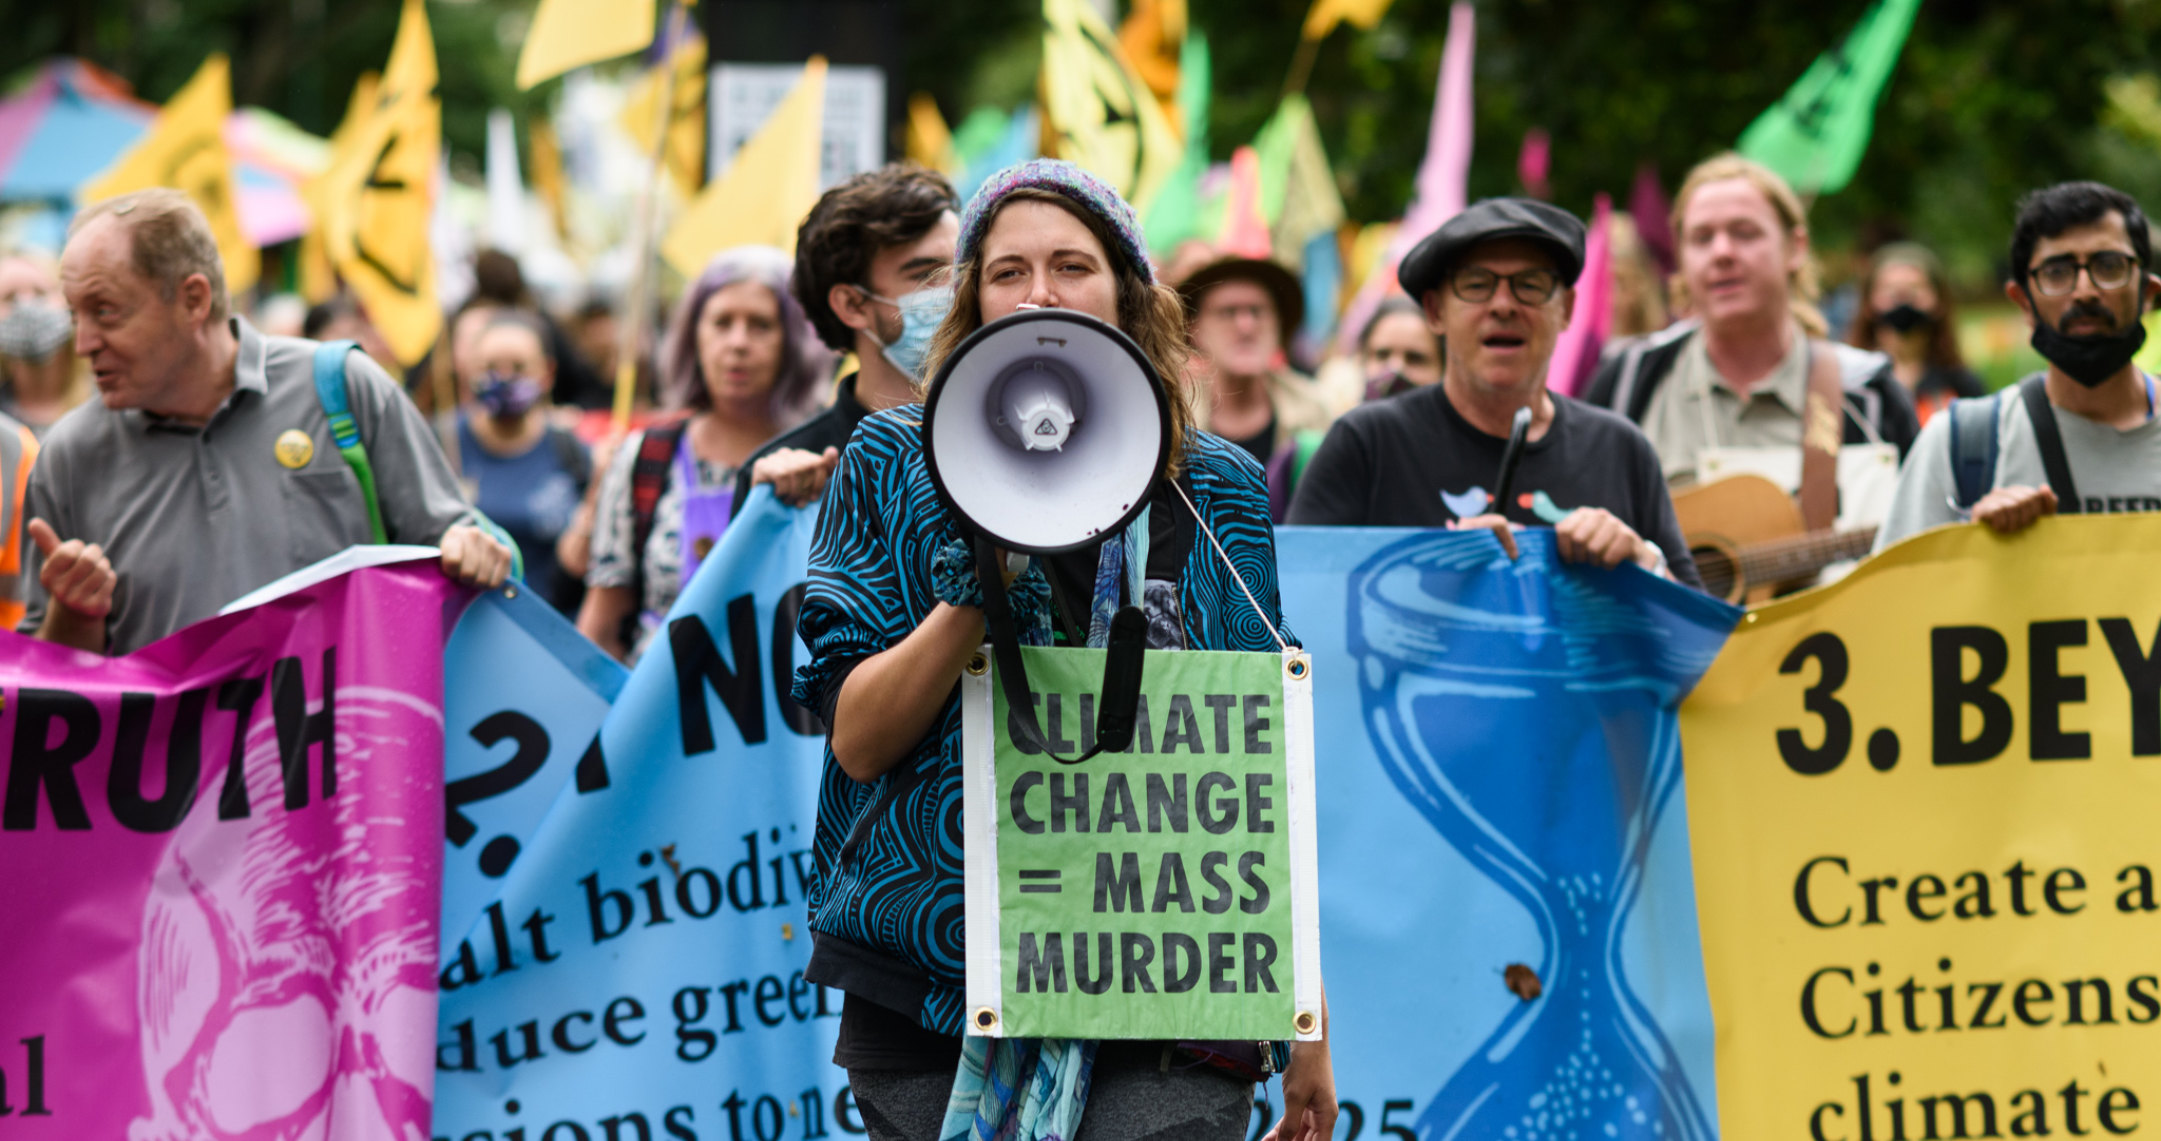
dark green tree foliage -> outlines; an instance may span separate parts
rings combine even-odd
[[[1879,108],[1874,139],[1853,186],[1814,205],[1817,244],[1831,249],[1909,235],[1944,249],[1957,276],[1978,286],[1994,277],[2018,194],[2067,177],[2100,177],[2161,200],[2161,150],[2102,121],[2104,79],[2155,69],[2161,5],[2135,0],[2056,0],[2050,4],[1926,0]],[[1691,164],[1725,147],[1864,12],[1868,0],[1716,2],[1577,0],[1480,0],[1471,196],[1518,192],[1514,163],[1525,130],[1542,126],[1554,139],[1552,183],[1559,204],[1585,213],[1599,190],[1624,200],[1638,163],[1655,161],[1671,190]],[[169,97],[212,49],[232,55],[238,103],[264,105],[321,134],[335,126],[358,74],[382,66],[397,24],[397,0],[1,0],[0,77],[60,52],[82,55],[127,77],[148,100]],[[1375,32],[1340,28],[1321,45],[1308,88],[1354,218],[1394,219],[1407,205],[1426,140],[1449,0],[1397,0]],[[908,68],[891,93],[932,92],[952,123],[977,105],[1009,106],[1034,95],[1039,5],[1032,0],[892,0],[901,6]],[[537,109],[552,91],[516,92],[511,72],[535,0],[434,0],[428,5],[442,65],[446,143],[457,156],[479,156],[488,108]],[[1189,0],[1193,22],[1211,35],[1217,79],[1209,134],[1220,159],[1253,135],[1277,105],[1309,0]]]

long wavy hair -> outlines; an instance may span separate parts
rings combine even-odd
[[[1747,181],[1760,192],[1772,208],[1782,227],[1782,239],[1790,244],[1807,235],[1806,207],[1787,182],[1770,168],[1730,151],[1703,161],[1690,171],[1677,193],[1671,217],[1676,251],[1685,248],[1687,210],[1693,195],[1705,185],[1737,178]],[[1821,293],[1819,265],[1811,251],[1788,276],[1789,308],[1793,317],[1811,337],[1824,337],[1829,325],[1816,303]],[[1678,273],[1673,276],[1671,292],[1678,307],[1691,304],[1684,276]]]
[[[803,309],[789,287],[793,261],[785,252],[770,246],[748,245],[725,250],[715,255],[678,304],[662,340],[659,353],[661,399],[666,407],[708,411],[713,408],[697,346],[697,328],[702,310],[713,295],[727,286],[748,280],[767,287],[777,301],[783,340],[780,361],[770,396],[773,421],[784,430],[800,422],[815,410],[824,380],[828,380],[834,357],[820,342]]]
[[[1164,474],[1174,476],[1181,470],[1187,437],[1196,423],[1191,395],[1184,381],[1188,350],[1184,308],[1178,292],[1165,285],[1151,281],[1117,252],[1120,247],[1105,222],[1091,211],[1056,191],[1024,186],[1008,193],[997,207],[1001,211],[1013,201],[1039,201],[1058,205],[1086,225],[1099,243],[1113,269],[1116,284],[1118,327],[1136,343],[1164,383],[1171,422],[1171,448]],[[982,243],[978,243],[976,255],[954,267],[954,303],[934,336],[924,364],[923,378],[933,377],[964,339],[983,326],[980,311],[980,276],[982,269]],[[918,379],[918,397],[927,396],[927,379]],[[995,222],[995,212],[985,229]]]

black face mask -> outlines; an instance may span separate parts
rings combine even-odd
[[[2115,333],[2068,335],[2044,320],[2037,320],[2030,343],[2035,351],[2076,382],[2088,388],[2096,387],[2121,371],[2145,344],[2146,332],[2143,323],[2134,318],[2123,331]],[[2066,311],[2062,321],[2078,315],[2094,315],[2113,321],[2115,316],[2099,306],[2080,305]]]
[[[1909,303],[1902,304],[1878,314],[1876,319],[1878,323],[1901,335],[1936,323],[1934,316]]]

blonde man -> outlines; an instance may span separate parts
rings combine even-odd
[[[1823,340],[1825,325],[1814,304],[1818,286],[1804,210],[1791,188],[1770,169],[1731,153],[1699,163],[1681,186],[1673,217],[1679,264],[1675,298],[1694,318],[1614,350],[1586,393],[1587,401],[1622,413],[1642,427],[1659,453],[1665,476],[1676,485],[1695,482],[1723,468],[1718,461],[1766,462],[1789,491],[1797,488],[1804,465],[1792,461],[1800,455],[1812,383],[1838,390],[1837,431],[1840,445],[1891,445],[1902,458],[1919,430],[1912,403],[1883,355]],[[1827,415],[1811,438],[1826,445]]]

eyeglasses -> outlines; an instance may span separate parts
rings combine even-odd
[[[2133,279],[2139,262],[2132,256],[2118,251],[2101,251],[2082,262],[2071,255],[2062,255],[2047,259],[2028,272],[2037,291],[2044,296],[2061,296],[2073,292],[2082,268],[2090,277],[2098,290],[2111,290],[2123,287]]]
[[[1504,276],[1515,299],[1522,304],[1534,306],[1542,304],[1553,295],[1559,284],[1558,275],[1550,269],[1532,268]],[[1492,298],[1503,276],[1485,268],[1472,267],[1458,271],[1452,282],[1452,292],[1462,301],[1482,304]]]

